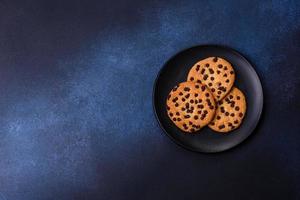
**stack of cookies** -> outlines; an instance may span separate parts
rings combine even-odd
[[[231,64],[223,58],[215,57],[211,57],[198,61],[190,70],[187,77],[187,82],[183,82],[173,88],[169,94],[167,100],[167,112],[169,117],[177,127],[187,133],[194,133],[198,131],[202,128],[207,125],[214,131],[226,133],[239,127],[245,115],[246,109],[246,102],[244,94],[237,88],[233,86],[235,79],[235,73]]]

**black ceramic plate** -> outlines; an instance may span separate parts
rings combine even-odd
[[[200,152],[219,152],[230,149],[243,141],[252,133],[256,126],[261,115],[263,104],[263,93],[260,81],[252,65],[240,54],[236,51],[227,47],[212,45],[204,45],[190,48],[179,53],[174,56],[168,61],[166,63],[159,72],[154,85],[153,98],[154,111],[161,127],[170,138],[178,144],[190,150]],[[247,112],[242,124],[239,128],[226,134],[217,133],[205,126],[198,134],[185,134],[171,122],[167,115],[165,106],[167,97],[171,89],[177,84],[185,81],[188,73],[193,64],[200,60],[211,56],[221,57],[229,61],[233,66],[236,73],[236,79],[234,85],[243,91],[246,97],[247,105]]]

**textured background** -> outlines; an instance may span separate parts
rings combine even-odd
[[[150,1],[132,1],[36,0],[0,0],[0,189],[0,200],[79,199],[266,199],[300,199],[300,124],[299,120],[300,106],[300,1],[240,1]],[[199,154],[187,151],[175,145],[165,136],[154,118],[151,99],[153,83],[157,73],[165,61],[177,52],[191,46],[210,43],[230,46],[241,52],[254,64],[263,84],[265,97],[264,114],[257,130],[245,143],[228,152],[212,155]]]

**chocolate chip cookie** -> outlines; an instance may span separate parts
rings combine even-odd
[[[176,126],[185,132],[192,133],[197,131],[208,124],[213,118],[215,113],[216,107],[215,102],[213,96],[209,90],[205,85],[190,81],[181,83],[173,88],[169,94],[167,98],[166,105],[167,113],[169,117]]]
[[[209,123],[209,127],[215,131],[220,132],[228,132],[235,129],[239,127],[245,115],[246,111],[246,102],[244,94],[237,88],[233,87],[231,91],[226,95],[224,99],[218,102],[217,107],[217,108],[214,119]]]
[[[210,90],[214,96],[217,102],[224,98],[231,89],[232,88],[235,78],[235,74],[234,70],[232,66],[229,62],[222,58],[218,57],[208,57],[207,59],[201,60],[194,65],[189,72],[187,80],[205,84]]]

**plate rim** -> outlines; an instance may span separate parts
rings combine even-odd
[[[214,44],[201,44],[199,45],[195,45],[181,50],[176,52],[176,53],[164,62],[157,73],[156,77],[154,81],[152,92],[152,105],[155,117],[160,127],[163,131],[171,140],[172,141],[179,146],[189,151],[196,152],[194,153],[210,154],[214,154],[223,152],[228,151],[238,146],[242,143],[246,141],[246,140],[254,131],[256,129],[259,122],[261,118],[263,109],[264,101],[264,96],[262,84],[259,76],[254,67],[246,57],[238,51],[230,47],[224,45]],[[260,104],[258,105],[259,107],[259,111],[257,121],[256,119],[255,124],[249,134],[242,140],[238,142],[238,143],[231,147],[220,151],[200,151],[187,145],[185,145],[181,143],[169,134],[167,130],[163,127],[162,123],[159,118],[156,109],[155,104],[155,96],[157,83],[160,76],[167,63],[175,57],[181,53],[197,47],[211,47],[220,48],[231,51],[233,53],[243,59],[245,62],[251,66],[251,70],[257,77],[259,85],[259,89],[261,92],[262,99]]]

